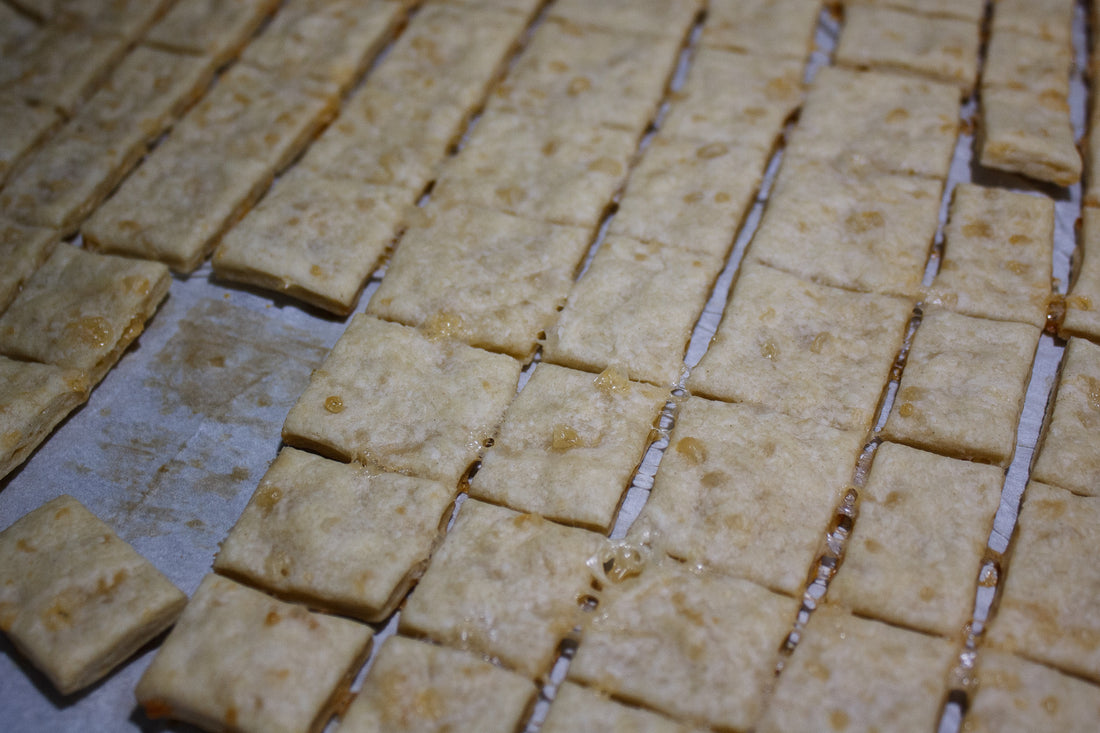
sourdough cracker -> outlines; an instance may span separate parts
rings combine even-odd
[[[701,38],[702,45],[766,56],[783,56],[805,61],[812,50],[814,33],[823,3],[819,0],[714,0],[708,4],[708,14]]]
[[[1072,185],[1080,180],[1083,165],[1075,141],[1066,100],[1054,98],[1035,98],[1031,93],[991,88],[982,91],[982,126],[980,132],[980,162],[984,166],[1021,174],[1028,177],[1065,186]]]
[[[278,8],[279,0],[177,0],[170,9],[146,34],[144,43],[182,53],[200,54],[211,58],[215,65],[219,66],[237,55],[256,30]]]
[[[1100,716],[1100,688],[1047,667],[992,649],[985,649],[979,654],[976,671],[978,689],[972,700],[963,723],[965,733],[1026,733],[1043,730],[1085,733],[1092,730]]]
[[[560,0],[549,7],[548,17],[575,25],[620,33],[630,33],[660,35],[671,35],[680,40],[703,8],[704,3],[698,0],[604,0],[596,4],[585,0]]]
[[[1032,479],[1061,487],[1082,495],[1093,496],[1100,495],[1100,457],[1096,452],[1097,439],[1100,423],[1100,346],[1078,338],[1070,338],[1066,349],[1058,388],[1032,469]]]
[[[567,680],[558,689],[541,730],[547,733],[600,733],[604,731],[628,731],[632,733],[692,733],[690,727],[653,712],[617,702],[595,690]]]
[[[1074,267],[1073,279],[1065,303],[1065,315],[1060,331],[1061,337],[1080,336],[1096,340],[1100,339],[1100,210],[1090,204],[1082,207],[1082,231],[1079,245],[1081,256]]]
[[[0,218],[0,258],[6,265],[0,273],[0,313],[3,313],[23,288],[27,280],[49,257],[60,240],[60,232],[51,229],[27,226]]]
[[[985,14],[985,0],[843,0],[843,6],[862,5],[868,5],[892,7],[926,15],[955,17],[978,23],[982,22]]]
[[[11,176],[17,173],[34,152],[52,133],[59,126],[61,119],[60,115],[50,107],[27,103],[15,95],[0,92],[0,187]]]
[[[87,399],[89,388],[88,382],[79,372],[50,365],[19,361],[0,357],[0,453],[0,479],[7,475],[22,463],[66,416]]]

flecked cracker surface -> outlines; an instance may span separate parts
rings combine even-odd
[[[49,434],[58,423],[87,398],[89,384],[78,371],[64,369],[51,365],[20,361],[0,357],[0,448],[0,478],[4,477],[25,460]]]
[[[708,13],[701,40],[702,45],[722,48],[765,56],[781,56],[804,60],[808,57],[813,47],[813,37],[822,5],[821,0],[712,0],[708,5]]]
[[[1079,242],[1080,258],[1075,264],[1072,284],[1065,301],[1065,314],[1060,334],[1064,338],[1071,336],[1084,336],[1095,341],[1100,339],[1100,210],[1090,204],[1082,207],[1082,228]]]
[[[22,164],[27,161],[30,155],[58,126],[61,119],[59,114],[49,107],[29,104],[13,94],[0,93],[0,128],[3,132],[0,136],[0,184],[20,169]]]
[[[1075,142],[1073,129],[1067,111],[1067,102],[1058,99],[1036,98],[1031,93],[1002,89],[987,89],[982,94],[982,117],[980,161],[984,166],[1017,173],[1039,180],[1069,186],[1080,180],[1083,164]]]
[[[1100,451],[1096,450],[1100,442],[1100,346],[1078,338],[1071,338],[1066,350],[1058,391],[1053,403],[1053,409],[1033,467],[1032,476],[1035,480],[1069,489],[1075,493],[1090,496],[1100,495]]]
[[[11,221],[0,219],[0,258],[5,265],[0,274],[0,314],[4,311],[22,289],[27,279],[45,262],[59,242],[60,232],[46,228],[25,226]]]
[[[558,689],[541,730],[547,733],[602,733],[606,731],[628,731],[632,733],[689,733],[693,730],[688,725],[679,723],[656,713],[617,702],[590,688],[566,680]]]
[[[623,33],[670,35],[681,38],[701,10],[703,3],[698,0],[603,0],[597,4],[586,0],[559,0],[550,6],[548,17],[581,26]]]
[[[278,6],[278,0],[177,0],[164,16],[150,28],[144,39],[146,43],[176,51],[208,55],[218,64],[236,55],[257,28]]]

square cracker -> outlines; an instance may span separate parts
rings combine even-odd
[[[381,285],[372,298],[367,313],[413,326],[442,327],[452,336],[476,346],[504,352],[524,360],[533,354],[542,331],[549,326],[573,285],[575,274],[589,246],[590,232],[576,227],[563,227],[470,206],[428,205],[423,220],[412,225],[400,242]]]
[[[100,679],[172,623],[186,605],[187,597],[152,565],[72,496],[64,495],[49,502],[21,518],[0,534],[0,628],[62,694],[68,695]]]
[[[1028,92],[991,88],[982,91],[982,120],[980,132],[980,161],[983,166],[1021,174],[1038,180],[1051,182],[1065,187],[1080,181],[1083,165],[1075,140],[1066,100],[1036,96]]]
[[[560,643],[580,621],[580,600],[590,592],[591,573],[586,564],[603,546],[604,538],[584,530],[560,526],[533,514],[524,514],[471,499],[464,503],[453,526],[401,613],[400,629],[450,645],[466,648],[497,658],[506,666],[536,680],[548,674]]]
[[[1070,91],[1070,77],[1074,62],[1072,46],[1004,28],[991,36],[982,72],[981,84],[983,91],[994,88],[1028,92],[1044,100],[1067,103]]]
[[[213,257],[214,273],[221,278],[251,284],[279,292],[342,316],[353,311],[363,286],[404,225],[412,196],[406,189],[329,179],[299,166],[278,180],[263,200],[223,237]]]
[[[285,603],[213,573],[205,577],[173,629],[137,685],[135,695],[149,718],[176,718],[210,730],[268,731],[275,733],[313,733],[322,730],[367,656],[372,638],[370,627],[349,620],[311,612],[302,606]]]
[[[0,165],[0,187],[7,178],[19,171],[23,163],[29,159],[31,153],[57,128],[61,121],[60,115],[50,107],[30,104],[13,94],[0,93]]]
[[[829,598],[862,616],[876,618],[892,624],[952,638],[959,636],[971,618],[979,572],[999,501],[1005,471],[993,466],[965,462],[886,442],[877,449],[865,488],[860,493],[860,508],[841,567],[829,586]]]
[[[1071,338],[1066,349],[1057,393],[1032,470],[1032,476],[1035,480],[1065,488],[1082,495],[1095,496],[1100,495],[1100,452],[1096,449],[1100,441],[1100,346],[1078,338]]]
[[[487,450],[477,473],[470,479],[470,496],[566,523],[608,533],[621,500],[646,449],[659,414],[668,396],[667,390],[626,380],[620,374],[604,373],[599,376],[547,363],[538,366],[516,399],[511,403],[491,448]]]
[[[814,612],[793,654],[786,664],[764,716],[756,730],[762,733],[802,730],[893,730],[902,731],[935,730],[946,695],[946,675],[955,659],[955,646],[952,642],[850,615],[826,604]]]
[[[633,170],[609,231],[647,242],[655,242],[725,259],[758,191],[769,156],[762,148],[719,142],[708,144],[658,135],[652,141]]]
[[[855,171],[919,175],[943,180],[947,178],[959,128],[958,91],[950,85],[930,80],[874,71],[860,71],[830,66],[820,69],[809,91],[785,154],[789,159],[810,158],[826,160],[838,167]]]
[[[431,339],[415,329],[362,315],[354,318],[288,415],[282,431],[285,443],[379,466],[384,469],[439,480],[453,487],[467,470],[497,426],[518,385],[520,364],[508,356],[486,352],[446,338]]]
[[[765,56],[783,56],[805,61],[813,48],[814,34],[823,3],[819,0],[712,0],[708,3],[707,16],[701,39],[703,45]]]
[[[825,159],[785,157],[761,222],[747,253],[751,259],[819,283],[859,291],[914,297],[918,296],[923,275],[939,222],[942,185],[941,181],[916,177],[853,172],[836,168]]]
[[[374,472],[360,465],[335,462],[291,448],[284,448],[266,473],[245,510],[224,541],[214,563],[215,570],[312,606],[378,623],[390,615],[426,566],[428,559],[450,516],[454,488],[434,481],[395,474]]]
[[[340,733],[396,733],[420,731],[478,731],[482,733],[515,733],[535,701],[536,689],[530,680],[485,661],[477,655],[399,636],[392,636],[385,641],[373,663],[363,686],[337,728]]]
[[[692,572],[687,567],[668,559],[645,566],[640,574],[604,588],[597,610],[586,620],[582,642],[568,671],[569,678],[612,694],[619,699],[653,708],[680,719],[725,730],[750,730],[759,715],[778,662],[778,652],[794,620],[799,602],[742,580]]]
[[[997,0],[994,6],[993,18],[991,26],[992,35],[995,36],[1005,30],[1031,34],[1043,39],[1061,43],[1065,46],[1071,46],[1074,11],[1076,3],[1072,0]]]
[[[20,465],[68,414],[87,399],[88,383],[79,372],[50,365],[19,361],[0,357],[0,448],[0,480]]]
[[[671,35],[681,40],[702,9],[703,3],[698,0],[604,0],[594,3],[589,0],[558,0],[549,7],[548,17],[571,24],[619,33],[630,33],[660,35]]]
[[[1059,334],[1066,339],[1069,335],[1090,337],[1094,340],[1100,339],[1100,210],[1092,205],[1087,205],[1082,208],[1082,232],[1080,238],[1080,257],[1074,267],[1073,279],[1065,303],[1065,315]]]
[[[1054,202],[1049,198],[962,183],[955,188],[944,236],[944,252],[939,270],[925,300],[963,314],[999,320],[1021,321],[1041,328],[1045,326],[1048,305],[1052,295],[1051,283],[1054,242]]]
[[[646,243],[612,233],[603,241],[586,272],[570,293],[567,301],[555,324],[547,328],[542,357],[546,361],[592,371],[615,367],[631,378],[667,387],[679,383],[684,367],[684,356],[693,328],[704,308],[715,279],[723,266],[723,261],[716,257],[655,243]]]
[[[987,644],[1100,683],[1100,619],[1095,612],[1096,600],[1100,595],[1100,567],[1095,560],[1095,549],[1100,541],[1100,497],[1081,497],[1064,490],[1033,481],[1027,486],[1007,567],[1004,572],[1004,585],[997,611],[987,629]]]
[[[263,21],[279,7],[279,0],[177,0],[165,15],[149,30],[144,39],[145,43],[174,51],[209,56],[218,66],[237,55]]]
[[[480,120],[461,152],[447,164],[432,192],[433,200],[442,205],[459,202],[503,211],[530,219],[594,229],[626,176],[640,134],[617,129],[595,127],[575,121],[487,113]]]
[[[843,0],[844,6],[857,5],[872,5],[892,7],[926,15],[955,17],[980,23],[984,19],[985,11],[985,0]]]
[[[594,690],[566,680],[558,689],[552,702],[547,717],[540,730],[546,733],[602,733],[606,731],[628,731],[632,733],[691,733],[692,729],[686,724],[679,723],[651,711],[622,704]]]
[[[49,257],[60,240],[60,233],[51,229],[25,226],[5,219],[0,219],[0,261],[4,261],[4,267],[0,274],[0,314],[6,309],[23,288],[26,281]]]
[[[743,266],[713,343],[689,378],[688,387],[695,394],[740,402],[756,403],[800,418],[808,418],[847,429],[868,430],[904,337],[912,307],[909,301],[889,296],[857,293],[812,283],[756,263]]]
[[[681,408],[649,500],[631,531],[631,539],[649,543],[678,558],[754,582],[786,594],[801,594],[839,503],[850,481],[865,437],[860,432],[839,430],[754,407],[691,398]]]
[[[928,308],[916,333],[905,366],[896,399],[883,431],[885,438],[937,453],[1007,466],[1014,452],[1017,426],[1041,329],[1027,324],[979,319],[936,308]]]
[[[142,330],[168,292],[171,278],[166,268],[157,263],[97,254],[66,245],[56,247],[50,257],[29,279],[21,292],[0,318],[0,353],[7,356],[81,370],[92,385],[98,383]]]

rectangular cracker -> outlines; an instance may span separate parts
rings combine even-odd
[[[985,11],[985,0],[843,0],[843,6],[859,5],[874,5],[892,7],[926,15],[955,17],[979,23],[984,19]]]
[[[1075,259],[1073,278],[1065,304],[1065,316],[1059,333],[1064,339],[1070,335],[1086,337],[1100,341],[1100,210],[1088,204],[1082,208],[1082,232],[1080,236],[1079,253]]]
[[[630,731],[634,733],[691,733],[694,729],[653,712],[617,702],[595,690],[566,680],[558,689],[541,730],[545,733],[601,733],[605,731]]]
[[[549,7],[548,18],[574,25],[619,33],[628,33],[675,36],[680,41],[702,9],[703,3],[699,0],[604,0],[594,3],[589,0],[558,0]]]
[[[797,597],[804,589],[838,504],[850,481],[864,439],[862,432],[838,430],[809,420],[800,420],[749,405],[729,404],[691,397],[681,408],[650,497],[630,534],[631,541],[646,542],[678,558],[726,574],[747,579],[777,591]]]
[[[432,562],[402,611],[399,630],[498,658],[503,665],[533,679],[541,679],[549,672],[560,644],[580,620],[580,603],[590,593],[591,575],[586,563],[606,542],[598,534],[554,524],[541,517],[467,499]]]
[[[1028,324],[980,319],[954,313],[930,306],[925,311],[908,356],[895,402],[883,431],[884,438],[946,455],[1002,465],[1008,465],[1014,451],[1017,426],[1041,329]]]
[[[188,598],[151,564],[73,497],[62,495],[31,512],[0,533],[0,628],[23,654],[48,677],[63,696],[93,684],[174,622]]]
[[[175,0],[49,0],[45,2],[30,1],[51,24],[67,24],[121,36],[129,43],[138,40]],[[18,4],[28,0],[18,0]]]
[[[278,8],[279,0],[177,0],[170,9],[149,31],[143,39],[144,43],[183,53],[201,54],[210,57],[218,66],[237,55],[256,30]]]
[[[1100,688],[1041,665],[992,649],[985,649],[979,654],[976,672],[979,683],[977,693],[972,699],[965,718],[966,729],[975,733],[1029,733],[1033,731],[1089,731],[1100,717]]]
[[[0,274],[0,314],[6,309],[22,289],[27,279],[44,263],[60,240],[60,233],[55,230],[36,227],[28,227],[6,219],[0,219],[0,259],[5,265]]]
[[[715,279],[723,266],[723,261],[716,257],[612,234],[604,240],[584,275],[573,289],[557,321],[547,329],[542,356],[544,360],[591,371],[615,367],[631,378],[667,387],[677,384],[682,376],[684,355],[693,327],[703,310]]]
[[[1009,30],[1034,35],[1040,38],[1057,42],[1067,47],[1072,44],[1072,33],[1074,10],[1076,3],[1071,0],[995,0],[991,32],[995,36],[1004,30]]]
[[[1071,71],[1074,63],[1072,46],[1006,28],[994,33],[990,39],[983,68],[981,82],[983,91],[994,88],[1028,92],[1043,100],[1068,103]]]
[[[1083,165],[1077,148],[1066,101],[1061,99],[1037,98],[1032,93],[990,88],[982,91],[982,117],[979,137],[980,161],[983,166],[1016,173],[1038,180],[1051,182],[1063,186],[1072,185],[1080,180]]]
[[[868,430],[905,334],[912,307],[909,301],[885,295],[856,293],[816,284],[756,263],[743,266],[713,343],[687,381],[690,391],[708,397],[759,404],[800,418],[809,418],[845,429]]]
[[[346,619],[309,612],[305,607],[281,602],[230,580],[212,574],[205,577],[173,629],[136,686],[135,696],[149,718],[170,718],[186,721],[209,730],[262,730],[277,733],[317,732],[323,729],[368,654],[372,636],[370,627]]]
[[[400,242],[381,285],[368,304],[367,312],[379,317],[429,329],[443,329],[447,335],[474,345],[526,359],[533,353],[542,332],[551,324],[574,282],[575,273],[588,248],[591,235],[584,229],[554,225],[470,206],[435,205],[432,201],[421,220],[413,223]]]
[[[0,356],[0,479],[22,464],[64,418],[87,399],[89,387],[87,380],[77,371],[44,364],[12,360]]]
[[[819,0],[713,0],[708,3],[707,17],[701,38],[702,45],[765,56],[782,56],[805,61],[813,49],[814,33],[823,3]]]
[[[603,588],[598,608],[586,619],[582,644],[568,670],[568,678],[605,691],[626,702],[643,704],[681,720],[725,730],[750,730],[761,712],[766,689],[770,686],[778,659],[778,651],[797,613],[798,602],[745,581],[708,574],[696,574],[678,562],[667,560],[645,564],[639,574]]]
[[[0,187],[11,176],[18,172],[33,153],[57,128],[61,121],[60,115],[50,107],[30,104],[15,95],[0,92]]]
[[[518,384],[520,364],[508,356],[482,351],[443,337],[431,339],[415,329],[361,315],[352,321],[286,418],[282,437],[288,445],[309,449],[411,475],[432,478],[453,487],[477,457],[485,442],[492,436]]]
[[[1097,432],[1100,426],[1100,346],[1078,338],[1071,338],[1066,348],[1058,388],[1032,470],[1032,476],[1035,480],[1068,489],[1079,495],[1100,496],[1100,454],[1097,450]]]
[[[928,292],[927,301],[959,313],[998,320],[1020,321],[1041,328],[1045,326],[1048,305],[1052,294],[1051,280],[1054,243],[1054,203],[1050,198],[960,183],[955,189],[944,236],[944,252],[939,271]]]
[[[942,181],[915,177],[844,171],[821,159],[785,157],[763,218],[747,253],[751,259],[816,282],[854,290],[912,297],[918,296],[927,259],[938,229]]]

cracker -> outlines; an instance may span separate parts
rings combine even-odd
[[[304,607],[277,601],[262,593],[216,575],[207,575],[136,687],[135,694],[148,717],[181,719],[209,730],[235,730],[285,732],[321,731],[367,655],[371,641],[371,628],[353,621],[311,612]]]
[[[943,180],[947,178],[959,128],[958,92],[953,86],[929,80],[873,71],[862,72],[838,67],[823,67],[815,77],[785,153],[787,159],[812,158],[826,160],[836,166],[854,171],[919,175]]]
[[[52,133],[60,125],[61,117],[56,111],[48,107],[29,104],[14,95],[0,93],[0,187],[4,184],[8,177],[18,172],[31,155]]]
[[[825,160],[793,157],[785,159],[772,191],[765,213],[748,252],[751,259],[819,283],[859,291],[914,297],[918,295],[927,259],[938,227],[942,185],[940,181],[909,176],[882,175],[843,171]]]
[[[160,264],[92,253],[68,245],[56,247],[50,257],[29,279],[21,292],[0,318],[0,354],[81,370],[92,385],[98,383],[142,330],[168,292],[171,280],[167,269]]]
[[[338,463],[291,448],[284,448],[266,473],[243,513],[222,544],[213,567],[219,572],[239,578],[284,597],[374,623],[390,616],[424,568],[443,527],[449,518],[454,488],[434,481],[395,474],[373,472],[357,464]]]
[[[594,4],[588,0],[559,0],[550,7],[547,17],[574,25],[619,33],[630,33],[660,35],[671,35],[680,41],[702,9],[703,3],[698,0],[606,0]]]
[[[1075,268],[1074,277],[1065,302],[1065,314],[1060,333],[1064,339],[1070,335],[1087,337],[1097,340],[1100,336],[1100,211],[1090,204],[1082,208],[1083,225],[1080,240],[1080,260]]]
[[[853,5],[846,9],[844,25],[835,52],[836,63],[843,66],[901,71],[954,84],[965,97],[973,90],[977,76],[980,39],[980,23],[956,18],[920,15],[888,7]]]
[[[826,604],[814,612],[793,654],[786,664],[764,717],[756,730],[762,733],[799,730],[934,730],[939,720],[946,693],[945,677],[956,655],[953,642],[856,617]]]
[[[1004,30],[1008,30],[1035,35],[1042,39],[1055,41],[1067,47],[1072,44],[1072,31],[1075,3],[1071,0],[996,0],[991,27],[992,35],[996,36]]]
[[[598,375],[545,363],[539,366],[506,413],[492,447],[487,450],[477,473],[470,479],[470,496],[566,523],[608,533],[621,500],[646,449],[659,414],[668,396],[667,390],[627,380],[611,371]]]
[[[1100,596],[1100,567],[1096,564],[1093,551],[1100,539],[1100,498],[1076,496],[1067,491],[1033,481],[1027,486],[1007,567],[1004,572],[1004,584],[997,612],[987,629],[987,644],[1100,683],[1100,619],[1095,612],[1096,599]]]
[[[1072,185],[1081,179],[1082,161],[1075,142],[1073,130],[1068,112],[1068,104],[1064,99],[1038,98],[1027,92],[1020,92],[1004,89],[987,89],[982,92],[982,126],[980,132],[980,162],[984,166],[1021,174],[1028,177],[1065,186]]]
[[[595,127],[575,121],[527,117],[500,113],[483,116],[459,155],[449,162],[433,190],[433,201],[445,206],[458,202],[503,211],[530,219],[594,229],[626,176],[635,150],[638,135],[623,130]]]
[[[21,225],[15,222],[0,219],[0,258],[5,265],[0,274],[0,314],[6,309],[22,289],[27,279],[44,263],[60,240],[60,233],[55,230]]]
[[[784,56],[805,61],[812,50],[815,30],[822,6],[821,0],[712,0],[708,5],[708,13],[701,39],[702,45],[766,56]]]
[[[0,357],[0,448],[0,479],[7,475],[24,461],[66,416],[87,399],[89,385],[79,372],[49,365],[18,361]]]
[[[7,50],[17,45],[35,32],[39,28],[39,24],[26,15],[10,5],[5,3],[0,5],[0,48],[7,57]]]
[[[395,635],[386,640],[374,661],[363,687],[337,729],[341,733],[397,733],[405,731],[479,731],[485,733],[511,733],[518,730],[528,710],[534,703],[536,688],[530,681],[514,673],[495,666],[468,652],[455,650]]]
[[[945,247],[939,271],[928,292],[926,300],[963,314],[999,320],[1021,321],[1041,328],[1045,326],[1048,302],[1051,298],[1052,261],[1054,245],[1054,202],[1049,198],[960,183],[955,189],[944,237]]]
[[[1017,91],[1026,91],[1040,98],[1064,103],[1068,101],[1073,58],[1072,46],[1048,40],[1026,33],[1003,29],[991,35],[981,78],[982,89],[1001,88]]]
[[[183,53],[201,54],[210,57],[218,66],[236,56],[257,29],[279,6],[278,0],[177,0],[167,13],[149,30],[144,39],[145,43]]]
[[[467,500],[428,569],[401,612],[400,631],[425,636],[445,644],[467,648],[499,659],[505,666],[531,678],[540,678],[549,672],[560,643],[580,620],[579,600],[589,592],[591,577],[586,563],[605,542],[599,535],[550,523],[536,515],[519,513],[472,499]]]
[[[1068,489],[1078,494],[1093,496],[1100,495],[1100,457],[1096,449],[1098,432],[1100,428],[1100,346],[1077,338],[1071,338],[1066,349],[1058,391],[1032,470],[1032,476],[1035,480]]]
[[[750,730],[761,712],[763,699],[778,663],[778,651],[797,613],[798,602],[745,581],[706,574],[696,574],[672,560],[646,565],[641,574],[605,588],[597,610],[587,620],[579,649],[568,671],[569,678],[605,691],[626,702],[643,704],[677,718],[728,730]]]
[[[410,202],[410,193],[402,189],[326,179],[306,168],[296,167],[278,181],[260,204],[224,236],[213,257],[214,273],[221,278],[251,284],[280,292],[342,316],[354,309],[363,286],[403,226]]]
[[[631,378],[665,386],[677,385],[683,371],[684,354],[694,326],[704,308],[714,281],[724,264],[720,258],[653,243],[643,243],[628,237],[612,234],[604,240],[584,275],[573,289],[556,323],[547,329],[542,356],[544,360],[591,371],[615,367]]]
[[[927,308],[918,329],[906,362],[896,399],[883,431],[885,438],[937,453],[1007,466],[1013,455],[1017,425],[1026,392],[1032,362],[1041,330],[1027,324],[979,319],[935,308]]]
[[[80,26],[122,36],[130,43],[140,38],[159,16],[161,16],[174,0],[54,0],[47,3],[34,3],[40,7],[47,4],[46,19],[53,23]],[[17,0],[18,4],[28,0]]]
[[[877,449],[866,487],[860,492],[861,503],[842,566],[829,586],[829,598],[859,614],[923,632],[955,637],[962,633],[972,614],[979,571],[1000,498],[1004,472],[997,467],[960,461],[886,442]]]
[[[353,320],[286,418],[282,437],[287,444],[374,464],[388,470],[439,480],[453,487],[475,459],[485,442],[492,436],[518,384],[520,364],[509,357],[482,351],[445,338],[430,339],[414,329],[361,315]]]
[[[504,352],[524,360],[533,354],[542,331],[550,325],[573,284],[574,275],[589,246],[590,234],[581,228],[558,226],[467,206],[427,206],[424,221],[411,227],[402,239],[388,267],[385,278],[368,305],[367,313],[414,326],[443,327],[453,336],[472,345]]]
[[[66,495],[48,502],[0,532],[0,628],[64,696],[72,693],[100,679],[172,623],[186,604],[186,596],[148,562],[75,499]]]
[[[558,689],[546,719],[541,728],[544,733],[602,733],[606,731],[628,731],[632,733],[690,733],[691,728],[656,713],[616,702],[596,691],[566,680]]]
[[[805,281],[765,266],[753,263],[743,267],[715,340],[689,378],[688,389],[703,396],[760,404],[791,415],[841,427],[862,430],[869,428],[896,356],[902,344],[911,309],[909,301],[882,295],[855,293]]]
[[[956,17],[978,23],[983,21],[985,13],[985,0],[842,0],[845,6],[860,4],[892,7],[926,15]]]
[[[767,153],[760,148],[719,142],[708,144],[658,135],[652,141],[631,174],[610,229],[611,234],[622,234],[647,242],[655,242],[725,258],[754,199],[768,161]]]

